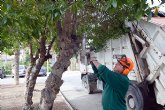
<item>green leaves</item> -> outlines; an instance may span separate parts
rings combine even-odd
[[[47,5],[41,4],[37,4],[37,2],[35,2],[35,0],[26,1],[22,2],[6,0],[3,2],[1,2],[1,10],[0,15],[1,13],[0,20],[3,22],[0,22],[0,36],[2,36],[2,42],[4,42],[9,45],[2,45],[4,46],[3,50],[7,52],[13,51],[13,49],[15,49],[19,47],[26,47],[29,41],[30,41],[37,45],[39,37],[40,37],[40,33],[44,30],[45,26],[46,19],[47,13],[41,9]],[[50,27],[50,25],[54,25],[52,19],[51,21],[50,17],[48,23]],[[28,10],[31,9],[31,11]]]
[[[89,1],[93,4],[91,5],[96,5],[96,1],[98,0],[91,0]]]
[[[135,20],[139,20],[146,12],[146,10],[148,6],[146,3],[146,1],[136,0],[137,1],[131,0],[106,0],[96,1],[90,0],[90,2],[85,2],[84,9],[81,9],[81,12],[83,12],[78,14],[82,17],[78,17],[80,22],[78,28],[77,28],[79,33],[84,32],[82,33],[86,33],[88,39],[89,39],[93,42],[89,42],[89,45],[98,49],[100,49],[104,47],[107,40],[111,39],[115,39],[121,37],[121,35],[129,32],[129,30],[125,25],[125,20],[133,21]]]
[[[75,23],[76,25],[75,32],[81,36],[86,33],[89,39],[91,39],[90,45],[94,45],[95,47],[102,48],[108,39],[112,39],[120,37],[120,35],[126,33],[127,29],[124,24],[125,20],[136,20],[141,18],[146,12],[150,17],[150,14],[147,9],[148,7],[145,0],[91,0],[87,1],[81,0],[74,0],[70,3],[64,0],[55,1],[49,0],[48,1],[42,0],[26,0],[19,2],[16,0],[10,1],[12,0],[0,0],[0,31],[0,35],[7,38],[13,38],[13,42],[17,42],[12,45],[17,45],[19,41],[23,47],[27,42],[32,41],[38,46],[38,40],[46,28],[47,30],[47,37],[49,40],[52,36],[56,36],[56,29],[55,25],[58,20],[63,21],[64,14],[67,9],[71,9],[74,14],[77,15]],[[8,41],[7,39],[4,41]],[[164,0],[161,1],[164,2]]]

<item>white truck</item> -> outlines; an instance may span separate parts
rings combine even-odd
[[[148,22],[144,19],[138,22],[135,22],[127,23],[128,25],[131,29],[131,33],[122,36],[120,39],[110,40],[107,43],[107,48],[102,50],[102,51],[95,53],[97,54],[97,58],[99,62],[105,65],[110,69],[112,69],[117,61],[113,56],[121,54],[125,54],[129,58],[133,59],[134,63],[134,67],[133,71],[130,72],[128,76],[131,81],[126,97],[127,110],[163,110],[165,106],[165,18],[151,18],[153,19],[149,22]],[[102,91],[103,87],[103,83],[96,78],[90,65],[87,65],[86,57],[85,54],[86,48],[84,45],[84,47],[81,54],[80,55],[80,59],[81,63],[80,66],[80,70],[82,74],[81,77],[83,85],[87,91],[88,93],[92,93],[96,90],[101,89]],[[85,44],[85,41],[83,41],[83,44]]]

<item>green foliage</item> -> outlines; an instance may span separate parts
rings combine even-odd
[[[47,29],[47,44],[53,36],[57,36],[57,30],[55,25],[59,20],[63,22],[64,15],[67,9],[71,9],[77,16],[76,21],[77,26],[75,31],[78,36],[82,36],[86,34],[88,39],[90,39],[89,45],[93,46],[99,49],[104,47],[108,39],[115,39],[121,37],[121,35],[126,33],[130,30],[125,27],[125,21],[130,20],[128,21],[139,20],[149,10],[148,6],[145,0],[91,0],[87,1],[81,0],[73,0],[73,2],[68,3],[68,1],[62,0],[58,1],[46,0],[48,1],[42,0],[30,0],[18,1],[4,0],[6,1],[1,0],[0,20],[2,21],[0,24],[0,43],[4,45],[0,49],[7,50],[10,48],[12,50],[19,47],[26,47],[29,42],[33,43],[33,50],[37,49],[39,45],[38,40],[43,32]],[[56,39],[54,50],[59,51],[61,50],[58,47],[58,39]]]
[[[5,70],[5,74],[7,75],[11,75],[12,73],[12,64],[7,64]]]
[[[25,59],[24,59],[18,63],[21,65],[25,65],[28,66],[30,63],[30,55],[28,54],[28,50],[26,49],[24,49],[25,53]]]
[[[12,53],[14,49],[14,48],[18,49],[20,44],[22,43],[20,41],[24,38],[21,35],[20,31],[20,27],[18,21],[19,21],[18,17],[19,18],[15,12],[20,13],[19,9],[17,4],[13,1],[13,4],[7,4],[10,2],[6,1],[5,2],[1,2],[0,19],[0,21],[2,21],[0,24],[1,31],[0,29],[0,31],[1,41],[3,45],[2,46],[3,51],[8,52],[6,53],[12,54]]]
[[[7,75],[11,75],[12,67],[12,61],[4,61],[0,60],[0,67],[3,67],[5,71],[6,76]]]
[[[125,1],[117,0],[102,0],[100,1],[90,0],[90,2],[86,2],[84,3],[84,7],[82,8],[81,9],[78,14],[79,23],[77,32],[81,35],[85,34],[88,40],[89,39],[90,39],[88,43],[88,45],[89,45],[98,49],[99,50],[105,47],[106,42],[110,39],[116,39],[121,37],[121,35],[122,35],[129,32],[129,30],[125,25],[125,21],[131,21],[138,20],[146,13],[146,9],[148,9],[148,4],[147,6],[146,1],[136,0],[138,1],[128,0],[123,0]]]
[[[39,0],[41,1],[34,0],[14,1],[8,0],[4,0],[6,1],[1,1],[0,20],[0,30],[0,44],[3,44],[0,46],[0,50],[5,52],[9,54],[13,54],[14,51],[19,48],[23,48],[27,47],[29,43],[32,43],[32,52],[35,54],[39,47],[39,40],[40,38],[43,34],[44,33],[47,38],[47,40],[46,44],[50,44],[49,43],[54,36],[58,36],[56,34],[56,28],[55,24],[57,20],[61,19],[62,11],[64,7],[65,6],[60,7],[62,4],[62,2],[55,4],[51,1]],[[46,32],[46,33],[43,32],[47,31]]]

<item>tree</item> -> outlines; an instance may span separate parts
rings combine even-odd
[[[85,34],[89,35],[88,39],[92,39],[93,41],[91,44],[96,47],[105,44],[106,40],[111,38],[117,38],[122,34],[128,32],[126,27],[125,27],[124,23],[126,19],[134,20],[137,19],[134,14],[133,11],[137,10],[137,9],[133,7],[133,8],[130,6],[135,5],[135,6],[140,5],[142,9],[138,9],[138,11],[139,11],[138,15],[140,16],[144,13],[144,9],[146,8],[145,2],[142,2],[142,4],[139,0],[137,3],[132,1],[133,3],[131,4],[130,5],[128,1],[123,2],[121,1],[112,0],[114,1],[96,1],[93,0],[89,1],[68,1],[67,4],[72,4],[70,8],[65,11],[63,26],[60,21],[59,21],[57,25],[59,41],[60,51],[60,53],[56,63],[53,65],[53,69],[46,82],[45,88],[43,89],[41,93],[40,108],[42,110],[51,110],[53,106],[53,103],[60,88],[63,82],[61,79],[63,72],[67,69],[70,64],[70,59],[76,51],[77,52],[80,48],[80,43],[82,36],[83,38],[82,33],[87,33]],[[105,9],[105,6],[108,4],[109,9]],[[112,36],[109,36],[108,31],[110,31]],[[103,32],[105,32],[104,36],[102,36]],[[118,8],[118,10],[114,9]],[[116,4],[119,3],[119,5]],[[107,29],[107,31],[104,30]],[[70,10],[73,9],[72,11]]]
[[[0,30],[1,45],[2,43],[1,50],[2,51],[10,55],[13,54],[15,55],[13,70],[14,68],[14,74],[15,84],[18,85],[19,83],[19,70],[18,72],[19,64],[19,53],[20,45],[22,45],[22,42],[18,42],[23,38],[19,35],[21,35],[20,30],[20,28],[17,22],[17,18],[19,18],[13,14],[15,13],[9,11],[12,7],[6,3],[3,2],[5,1],[0,1],[1,6],[0,15],[1,15],[0,19],[1,21],[0,26],[1,32]],[[13,8],[17,8],[17,6],[16,6]]]
[[[37,76],[44,62],[50,57],[51,59],[50,50],[53,45],[53,41],[59,53],[59,56],[56,63],[53,65],[51,74],[47,78],[45,88],[41,91],[40,109],[45,110],[51,110],[53,106],[53,103],[58,93],[63,82],[61,79],[63,72],[67,70],[67,69],[70,64],[70,59],[80,48],[81,40],[86,33],[88,39],[89,39],[93,42],[89,42],[89,45],[93,46],[101,50],[108,39],[112,39],[119,38],[121,34],[129,33],[129,29],[125,25],[125,21],[128,20],[130,21],[137,20],[147,12],[148,5],[145,2],[147,1],[135,0],[123,0],[125,1],[117,0],[91,0],[87,1],[81,0],[68,0],[64,1],[48,0],[49,1],[41,0],[26,0],[22,1],[12,0],[14,1],[6,0],[1,0],[1,3],[5,3],[11,7],[17,6],[17,8],[9,8],[8,12],[14,13],[14,18],[18,18],[14,22],[20,28],[16,31],[19,33],[19,38],[24,37],[21,41],[25,41],[29,45],[31,62],[28,70],[27,81],[27,88],[25,98],[25,104],[24,109],[27,110],[32,109],[32,100],[33,92],[36,81]],[[7,23],[5,21],[3,25],[6,26],[8,22],[14,19],[9,17],[8,18],[9,14],[4,14],[2,18],[8,17]],[[0,26],[1,30],[5,30],[4,26]],[[9,28],[15,25],[13,24],[9,24]],[[33,73],[31,73],[32,68],[35,68]],[[48,47],[46,50],[46,43]],[[29,11],[30,8],[33,11]],[[1,36],[5,36],[3,33]]]
[[[56,39],[56,28],[54,24],[56,20],[57,15],[56,17],[55,13],[59,13],[60,14],[58,10],[54,10],[55,5],[51,2],[39,1],[32,0],[28,1],[18,1],[14,0],[14,1],[7,0],[5,1],[1,1],[2,5],[2,13],[1,20],[5,19],[5,21],[1,26],[2,30],[1,31],[1,36],[4,37],[3,41],[12,37],[12,32],[7,28],[15,27],[15,23],[18,28],[18,30],[16,31],[19,42],[24,42],[19,46],[24,47],[28,44],[29,48],[30,60],[30,64],[27,71],[26,78],[27,79],[26,84],[25,104],[24,109],[27,109],[32,108],[31,106],[33,102],[32,101],[33,92],[37,77],[40,70],[43,64],[47,59],[51,58],[50,51],[50,50],[53,45],[53,43]],[[11,47],[15,48],[18,43],[14,43]],[[28,9],[32,9],[31,13]],[[34,68],[33,74],[32,72],[32,68]],[[15,21],[11,24],[10,21]],[[15,16],[13,18],[13,12]],[[6,41],[9,43],[9,40]],[[7,32],[4,31],[7,30]],[[7,8],[10,7],[9,9]],[[15,42],[17,41],[12,41]]]

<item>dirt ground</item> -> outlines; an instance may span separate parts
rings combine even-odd
[[[25,87],[22,83],[21,85],[0,85],[0,110],[21,110],[24,103],[24,93]],[[57,96],[56,101],[55,99],[53,110],[71,110],[64,99],[60,93]],[[37,107],[39,103],[40,99],[40,93],[44,86],[44,84],[37,84],[35,87],[33,98],[34,110],[36,110]]]

